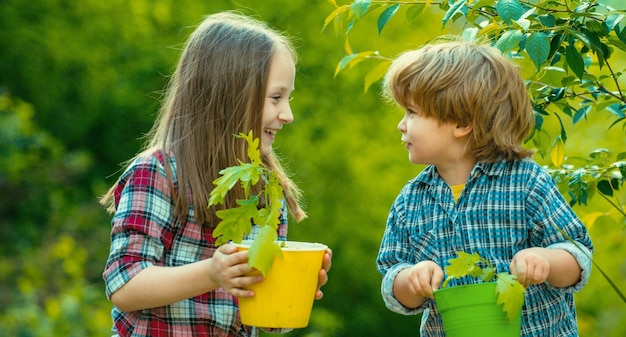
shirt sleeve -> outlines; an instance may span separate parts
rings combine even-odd
[[[589,279],[592,267],[591,255],[591,251],[585,246],[581,244],[568,241],[561,242],[549,245],[547,248],[552,249],[560,249],[564,250],[568,252],[575,258],[579,265],[581,269],[581,275],[580,279],[577,283],[572,286],[565,288],[570,292],[577,292],[581,290],[588,281]],[[556,289],[556,288],[548,284],[549,287]]]
[[[166,245],[170,244],[173,238],[173,201],[168,180],[164,168],[155,156],[137,159],[121,176],[118,185],[115,195],[116,201],[116,209],[112,220],[111,243],[110,252],[103,275],[105,281],[107,298],[109,297],[145,268],[161,264],[166,250]]]
[[[393,290],[394,281],[399,272],[414,265],[416,263],[410,249],[409,234],[404,232],[402,223],[406,222],[403,209],[403,193],[401,192],[392,207],[388,217],[387,224],[383,237],[377,258],[377,266],[383,277],[381,285],[381,293],[385,304],[388,309],[394,312],[405,315],[416,315],[423,311],[426,306],[427,301],[420,307],[411,309],[404,306],[396,299]]]
[[[533,246],[566,250],[574,256],[582,270],[580,280],[574,285],[558,289],[568,292],[577,292],[588,282],[591,270],[591,258],[593,251],[593,245],[586,228],[563,197],[551,177],[542,170],[536,180],[535,187],[532,191],[529,201],[529,208],[532,212],[532,220],[531,238]]]

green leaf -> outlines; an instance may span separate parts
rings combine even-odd
[[[584,118],[585,119],[587,119],[587,116],[589,112],[590,112],[592,107],[589,105],[587,105],[577,110],[573,117],[573,123],[574,125]]]
[[[497,304],[503,306],[503,309],[507,314],[509,321],[513,321],[523,306],[525,289],[517,280],[514,276],[508,273],[498,273],[497,276],[496,286]]]
[[[485,282],[489,282],[493,280],[495,276],[495,271],[493,267],[486,267],[482,269],[482,273],[479,277]]]
[[[351,68],[371,56],[377,54],[373,51],[367,51],[365,52],[364,52],[353,54],[348,55],[342,58],[339,63],[335,71],[334,77],[335,76],[348,65]]]
[[[253,164],[261,165],[262,163],[261,156],[259,148],[259,138],[255,138],[251,129],[247,135],[241,133],[236,137],[242,138],[246,141],[248,145],[247,152],[248,157]]]
[[[456,2],[451,5],[447,12],[446,12],[442,21],[442,28],[445,27],[446,23],[456,15],[461,14],[465,15],[467,13],[467,9],[466,0],[457,0]]]
[[[606,180],[599,180],[597,184],[597,188],[601,193],[610,197],[614,196],[613,195],[613,188],[610,182]]]
[[[587,172],[585,169],[580,168],[573,172],[569,182],[568,183],[568,192],[572,198],[572,203],[578,203],[582,205],[586,205],[587,196],[587,192],[589,188],[589,184],[586,180]]]
[[[331,22],[335,22],[335,28],[337,34],[340,30],[340,28],[339,24],[341,23],[341,19],[344,14],[348,11],[349,7],[348,5],[345,5],[338,7],[330,14],[325,18],[324,24],[322,28],[323,32]]]
[[[377,21],[378,30],[378,34],[380,35],[383,29],[389,21],[395,14],[399,8],[400,7],[399,3],[389,7],[384,10],[379,17]]]
[[[366,14],[369,7],[371,3],[371,0],[354,0],[351,7],[352,12],[354,13],[357,18],[361,18]]]
[[[553,115],[556,116],[560,126],[560,136],[563,142],[566,142],[567,140],[567,134],[561,118],[559,114],[557,113]],[[564,107],[563,109],[564,113],[568,107]]]
[[[550,28],[555,26],[556,25],[556,21],[555,17],[551,14],[543,14],[537,16],[537,20],[544,26]]]
[[[418,17],[420,17],[423,12],[427,7],[422,3],[416,3],[416,4],[409,6],[409,7],[405,12],[405,17],[407,21],[407,22],[411,23],[415,21]]]
[[[610,150],[605,148],[598,148],[590,153],[589,156],[591,158],[595,160],[600,159],[610,159],[610,158],[612,154]]]
[[[518,20],[522,15],[524,11],[522,6],[518,0],[499,0],[496,5],[496,10],[504,22],[510,25],[512,22],[512,20]]]
[[[381,79],[385,74],[391,64],[391,60],[384,60],[377,65],[369,71],[365,77],[364,82],[364,93],[370,88],[372,84]]]
[[[501,52],[505,52],[513,49],[519,46],[519,44],[523,35],[521,31],[517,30],[508,30],[503,34],[502,34],[498,40],[495,45]]]
[[[237,200],[238,207],[217,211],[216,214],[218,218],[222,219],[213,231],[213,237],[217,238],[216,245],[218,246],[228,242],[231,240],[237,243],[241,242],[244,236],[250,233],[252,225],[251,221],[258,213],[257,207],[259,199],[255,196],[253,196],[248,200]]]
[[[259,180],[262,173],[262,169],[259,165],[251,163],[242,163],[238,166],[229,167],[220,171],[221,177],[217,178],[213,183],[216,187],[210,192],[209,206],[223,203],[224,197],[228,192],[237,182],[241,181],[245,191],[248,191],[248,187],[257,183]]]
[[[610,31],[614,29],[624,17],[624,15],[622,14],[610,14],[606,19],[605,23],[608,29],[608,31]]]
[[[527,40],[525,49],[538,70],[546,61],[550,51],[550,44],[548,39],[547,34],[540,32],[530,34]]]
[[[569,67],[574,73],[578,78],[582,80],[584,72],[585,66],[583,58],[581,54],[572,46],[567,46],[565,49],[565,54],[567,63]]]
[[[249,250],[249,266],[258,270],[265,276],[268,274],[276,256],[282,256],[282,252],[280,248],[277,244],[277,233],[275,229],[268,226],[262,226],[259,234],[252,244]]]
[[[587,20],[585,24],[586,28],[591,32],[595,34],[599,34],[601,36],[606,36],[610,30],[606,28],[609,28],[604,23],[593,20]]]
[[[267,225],[276,230],[279,220],[281,206],[284,201],[284,197],[283,190],[276,172],[271,172],[269,179],[265,186],[266,199],[269,200],[268,205],[264,208],[260,210],[258,216],[254,220],[256,224],[263,226]]]
[[[559,167],[562,165],[564,157],[564,144],[561,137],[557,136],[551,148],[550,153],[550,157],[553,165],[557,167]]]
[[[481,256],[477,253],[470,254],[460,251],[459,251],[456,258],[449,259],[448,262],[449,263],[445,268],[446,274],[450,277],[459,278],[464,277],[470,275],[476,266],[477,263],[481,261]]]

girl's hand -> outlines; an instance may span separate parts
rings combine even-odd
[[[323,259],[322,269],[320,271],[318,275],[318,285],[315,296],[315,300],[319,300],[323,297],[323,293],[320,288],[327,283],[328,279],[328,271],[330,270],[332,263],[332,249],[328,248],[325,253]]]
[[[236,246],[231,244],[226,244],[219,247],[215,252],[212,258],[205,260],[209,262],[209,275],[210,279],[224,289],[233,296],[242,297],[251,297],[255,295],[253,291],[243,288],[260,282],[264,279],[260,273],[249,273],[251,270],[248,264],[248,252],[244,251],[238,252]]]

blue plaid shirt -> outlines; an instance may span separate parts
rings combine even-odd
[[[445,336],[440,315],[433,300],[428,299],[418,308],[406,308],[393,296],[393,280],[400,271],[424,260],[432,260],[444,269],[448,260],[455,257],[457,251],[476,252],[491,261],[497,272],[508,272],[510,263],[514,255],[521,250],[531,247],[563,248],[575,257],[582,269],[581,279],[575,285],[565,288],[556,288],[546,283],[531,286],[527,288],[523,310],[521,336],[578,336],[577,325],[573,293],[581,289],[588,280],[591,269],[592,242],[584,226],[561,195],[551,177],[537,164],[531,160],[527,160],[489,163],[479,162],[473,169],[463,191],[455,204],[450,188],[438,174],[434,166],[430,166],[406,184],[391,207],[377,260],[377,266],[383,277],[381,289],[384,301],[390,310],[405,315],[423,313],[420,331],[420,336]],[[564,238],[554,226],[559,227],[578,243],[579,248]],[[449,286],[477,281],[470,279],[452,280]]]

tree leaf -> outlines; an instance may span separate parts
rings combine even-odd
[[[231,240],[237,243],[241,242],[244,236],[245,235],[249,234],[252,226],[252,219],[257,216],[258,212],[257,208],[258,202],[258,197],[253,196],[248,200],[237,200],[237,204],[241,206],[222,210],[216,212],[217,217],[222,219],[213,231],[212,236],[217,239],[216,244],[218,246],[228,242]]]
[[[513,321],[523,306],[525,289],[517,280],[516,277],[508,273],[498,273],[497,276],[496,286],[497,304],[503,306],[503,309],[506,313],[509,321]]]
[[[242,163],[238,166],[229,167],[220,171],[221,176],[212,182],[215,186],[213,190],[211,191],[208,206],[215,205],[223,203],[224,197],[233,186],[240,180],[245,189],[246,185],[253,185],[257,183],[262,173],[262,169],[259,165],[251,163]]]
[[[368,58],[368,57],[377,54],[373,51],[366,51],[364,52],[348,55],[342,58],[335,71],[334,77],[335,76],[343,69],[347,66],[351,68],[355,66],[359,63]]]
[[[501,52],[505,52],[513,49],[519,46],[519,44],[523,35],[521,31],[517,30],[508,30],[503,34],[502,34],[498,40],[495,45]]]
[[[560,136],[557,136],[551,148],[550,153],[551,160],[553,165],[557,167],[559,167],[562,165],[564,157],[564,144]]]
[[[584,118],[585,119],[587,119],[587,116],[589,112],[590,112],[592,107],[589,105],[587,105],[577,110],[573,117],[573,123],[574,125]]]
[[[542,32],[531,33],[526,41],[525,49],[538,70],[546,61],[550,51],[550,44],[548,38],[546,34]]]
[[[601,193],[610,197],[614,196],[613,195],[613,188],[610,182],[606,180],[599,180],[597,184],[597,188]]]
[[[459,278],[470,275],[472,271],[476,266],[476,265],[481,259],[478,253],[469,254],[461,251],[459,251],[456,258],[449,259],[448,262],[449,264],[445,267],[445,271],[449,278],[450,277]]]
[[[451,19],[457,14],[461,14],[465,15],[467,13],[467,9],[466,0],[457,0],[456,2],[451,5],[447,12],[446,12],[442,21],[442,28],[445,27],[446,23]]]
[[[583,58],[581,54],[574,47],[570,45],[565,48],[565,54],[567,63],[569,67],[578,78],[582,80],[584,72],[585,66]]]
[[[248,262],[250,267],[258,270],[265,276],[268,274],[276,256],[282,256],[282,252],[280,248],[277,244],[277,231],[269,226],[262,226],[257,238],[253,242],[249,250],[249,258]]]
[[[324,24],[322,28],[323,32],[331,22],[335,22],[334,26],[337,35],[340,30],[340,28],[339,24],[341,21],[341,19],[345,12],[349,9],[349,5],[344,5],[339,7],[338,7],[330,14],[325,18]]]
[[[382,12],[378,18],[377,22],[378,30],[378,34],[380,35],[383,29],[389,21],[395,14],[400,7],[399,3],[394,5],[387,8]]]
[[[619,23],[624,17],[624,15],[615,13],[607,16],[605,23],[609,31],[613,30]]]
[[[384,60],[368,72],[364,80],[364,92],[366,92],[372,84],[381,79],[385,74],[391,64],[391,60]]]
[[[555,17],[551,14],[543,14],[537,16],[537,20],[544,26],[548,28],[554,27],[556,25],[556,21]]]
[[[251,129],[248,134],[241,133],[236,137],[242,138],[247,141],[248,146],[247,151],[247,155],[250,160],[253,164],[262,165],[260,150],[259,149],[259,138],[255,138]]]
[[[587,196],[587,192],[589,188],[589,184],[586,180],[587,172],[585,169],[581,168],[573,172],[570,179],[568,183],[568,193],[572,198],[572,203],[578,203],[582,205],[586,205]]]
[[[354,13],[357,18],[361,18],[366,14],[369,7],[371,3],[371,0],[354,0],[351,7],[352,12]]]
[[[598,148],[590,153],[589,156],[591,158],[595,160],[600,159],[610,159],[611,155],[612,157],[612,153],[609,149],[603,148]]]
[[[510,25],[512,22],[512,20],[518,20],[522,15],[524,11],[522,6],[518,0],[499,0],[496,5],[496,10],[504,22]]]

